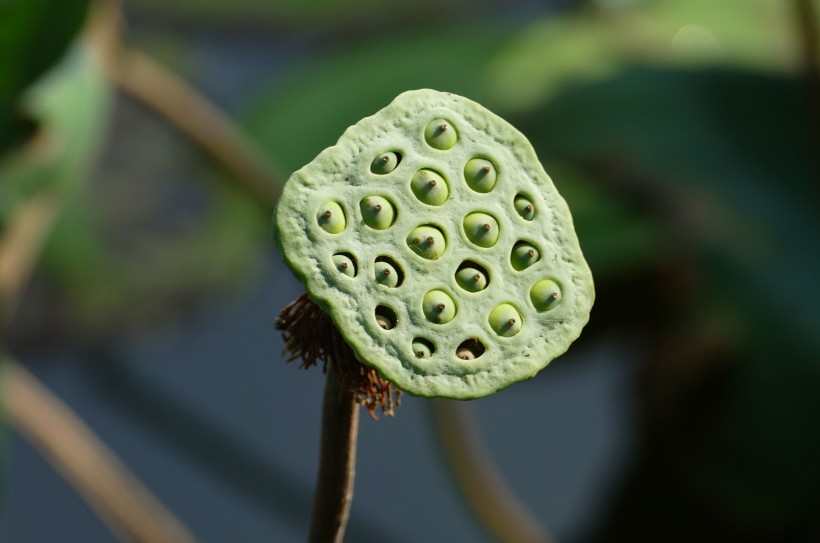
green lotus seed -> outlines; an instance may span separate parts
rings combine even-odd
[[[456,305],[453,299],[446,293],[440,290],[431,290],[423,297],[422,307],[425,317],[431,322],[438,324],[444,324],[453,320],[456,314]]]
[[[435,206],[442,205],[447,199],[449,195],[449,189],[447,184],[441,175],[432,170],[426,169],[420,169],[413,177],[411,181],[411,188],[413,193],[421,202]]]
[[[396,213],[393,204],[388,200],[379,196],[368,196],[361,200],[360,207],[365,224],[376,230],[384,230],[390,227],[394,222]]]
[[[376,157],[371,164],[371,172],[375,174],[382,175],[392,172],[397,166],[399,162],[399,158],[397,154],[393,152],[386,152]]]
[[[535,210],[533,205],[531,201],[527,198],[519,194],[515,197],[514,202],[514,206],[518,214],[524,219],[530,221],[534,218],[535,214]]]
[[[431,226],[419,226],[411,231],[407,237],[406,241],[411,250],[420,256],[429,260],[433,260],[437,259],[443,254],[446,247],[446,243],[444,235],[438,228]]]
[[[356,269],[355,264],[352,259],[348,256],[344,254],[336,254],[332,256],[332,260],[337,270],[343,274],[350,277],[355,277],[356,273]]]
[[[495,307],[491,312],[489,316],[489,323],[494,332],[499,335],[505,337],[511,337],[519,333],[523,325],[522,319],[518,311],[511,304],[503,303]]]
[[[484,272],[473,267],[464,267],[457,271],[456,276],[456,281],[460,287],[469,292],[478,292],[485,289],[488,283],[486,274]]]
[[[421,338],[415,338],[412,343],[412,350],[416,357],[420,359],[430,358],[435,351],[435,348],[432,343],[425,339]]]
[[[514,269],[518,271],[521,271],[531,266],[540,260],[541,255],[538,249],[532,244],[525,242],[517,242],[514,246],[511,255],[511,263]]]
[[[496,182],[497,175],[495,167],[492,162],[481,158],[473,158],[466,163],[464,170],[465,179],[469,187],[473,190],[480,193],[486,193],[492,190]]]
[[[447,150],[453,147],[457,140],[457,132],[453,126],[445,120],[441,119],[435,119],[427,124],[424,135],[427,143],[433,148],[441,150]]]
[[[337,234],[341,232],[345,229],[346,225],[345,215],[341,207],[337,202],[329,201],[320,207],[316,215],[319,226],[327,232],[333,234]]]
[[[377,261],[374,265],[374,273],[376,282],[387,287],[394,288],[398,286],[399,274],[395,267],[389,263],[384,261]]]
[[[553,280],[545,279],[536,283],[532,288],[530,292],[530,299],[537,310],[541,312],[551,310],[559,304],[561,300],[561,291],[559,286]]]
[[[499,228],[497,220],[490,215],[479,212],[475,212],[466,216],[463,222],[465,233],[468,239],[475,244],[481,247],[488,248],[496,244],[499,236]]]

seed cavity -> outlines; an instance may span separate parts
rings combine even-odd
[[[423,338],[418,337],[413,340],[411,348],[416,358],[423,359],[430,358],[435,352],[435,347],[433,343]]]
[[[451,296],[442,290],[435,289],[428,292],[424,297],[422,303],[422,309],[424,314],[428,321],[437,324],[444,324],[453,320],[456,314],[457,310],[455,302]]]
[[[473,158],[466,163],[464,170],[465,179],[469,187],[473,190],[480,193],[488,193],[494,188],[497,177],[496,169],[493,163],[486,159],[480,158]]]
[[[390,201],[383,197],[379,196],[369,196],[362,199],[360,203],[360,207],[363,219],[366,225],[376,230],[384,230],[390,227],[395,221],[396,214],[395,207]]]
[[[374,277],[377,283],[390,288],[400,287],[403,282],[404,276],[402,269],[395,260],[387,256],[378,256],[374,263]]]
[[[355,259],[351,253],[337,253],[332,256],[332,260],[337,270],[344,275],[351,277],[355,277],[357,274],[357,269]]]
[[[499,226],[497,220],[492,216],[488,214],[480,212],[475,212],[466,216],[463,222],[464,231],[467,237],[471,242],[480,247],[488,248],[494,246],[498,240],[499,234]]]
[[[514,206],[519,216],[528,221],[534,220],[535,212],[534,206],[529,198],[521,194],[517,194],[514,199]]]
[[[443,119],[434,119],[428,123],[425,128],[424,135],[427,144],[436,149],[441,150],[449,150],[456,144],[458,137],[456,129],[447,121]]]
[[[523,324],[520,314],[515,307],[507,303],[503,303],[496,306],[491,312],[488,319],[491,329],[498,335],[504,337],[512,337],[519,333]]]
[[[438,206],[445,203],[449,196],[449,188],[446,181],[440,173],[430,169],[420,169],[413,177],[410,183],[413,194],[423,203],[434,206]]]
[[[346,218],[343,210],[339,203],[334,201],[328,201],[319,208],[316,215],[318,225],[324,230],[331,234],[337,234],[342,232],[346,226]]]
[[[530,292],[530,298],[537,311],[542,312],[552,310],[560,304],[562,297],[562,293],[558,284],[554,281],[550,279],[544,279],[535,283]]]
[[[456,357],[462,360],[468,361],[469,360],[474,360],[483,355],[486,349],[482,342],[476,338],[471,338],[466,340],[459,345],[456,350]]]
[[[437,227],[430,225],[422,225],[412,230],[407,236],[406,241],[409,248],[418,255],[429,260],[436,260],[443,254],[446,248],[446,240],[442,231]]]
[[[468,260],[461,263],[455,274],[456,281],[459,286],[466,291],[475,293],[486,289],[489,282],[489,274],[485,268],[473,261]]]
[[[514,246],[511,253],[511,263],[514,269],[518,271],[521,271],[531,266],[540,260],[541,256],[540,251],[531,243],[522,241],[518,241]]]
[[[394,152],[387,152],[379,155],[372,161],[370,169],[372,173],[379,175],[384,175],[390,173],[397,167],[401,160],[401,154]]]
[[[385,330],[390,330],[396,327],[397,321],[396,313],[390,308],[383,305],[378,305],[375,310],[375,320],[379,327]]]

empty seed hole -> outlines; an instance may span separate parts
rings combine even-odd
[[[404,274],[400,265],[392,258],[388,256],[378,256],[374,263],[374,278],[376,282],[390,288],[400,287],[404,280]]]
[[[357,268],[356,259],[350,252],[341,252],[333,255],[332,259],[335,267],[340,273],[349,277],[355,277],[358,271]]]
[[[430,358],[435,352],[435,347],[433,343],[426,339],[417,337],[413,340],[412,345],[412,351],[415,356],[420,359]]]
[[[476,338],[471,338],[466,340],[459,345],[456,350],[456,357],[462,360],[474,360],[483,355],[485,351],[485,347],[481,341]]]
[[[396,327],[397,321],[396,313],[390,308],[383,305],[378,305],[375,310],[375,318],[378,325],[385,330],[390,330]]]

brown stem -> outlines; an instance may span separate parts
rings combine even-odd
[[[172,516],[128,470],[70,408],[43,386],[17,362],[7,358],[2,361],[4,365],[4,390],[1,396],[4,416],[72,485],[85,499],[121,540],[142,543],[194,543],[195,539],[179,521]]]
[[[344,385],[331,364],[328,368],[323,403],[320,463],[313,506],[310,530],[309,543],[342,543],[352,501],[355,473],[356,447],[358,429],[359,409],[355,392],[348,386]]]
[[[469,504],[478,518],[498,541],[506,543],[549,543],[554,541],[546,530],[524,504],[516,497],[493,460],[468,404],[458,401],[435,399],[432,403],[436,428],[444,453],[457,482]]]

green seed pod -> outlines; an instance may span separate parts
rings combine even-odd
[[[351,258],[344,254],[335,254],[332,258],[334,264],[337,270],[343,274],[349,277],[355,277],[356,273],[356,268],[355,264]]]
[[[503,303],[495,307],[491,312],[488,319],[490,326],[496,334],[505,337],[513,337],[521,331],[523,324],[522,318],[517,310],[511,304]]]
[[[532,221],[535,215],[535,211],[534,207],[532,203],[529,199],[524,196],[519,194],[515,196],[514,202],[514,206],[518,214],[524,219],[528,221]]]
[[[499,226],[497,220],[493,217],[485,213],[475,212],[466,216],[463,222],[465,233],[468,239],[475,244],[481,247],[488,248],[495,245],[499,236]]]
[[[422,307],[425,317],[431,322],[438,324],[444,324],[452,321],[456,314],[456,305],[453,299],[446,292],[439,290],[431,290],[423,297]]]
[[[426,142],[433,148],[441,150],[449,150],[456,144],[458,136],[456,130],[448,121],[441,119],[436,119],[429,122],[425,128],[424,134]]]
[[[547,279],[537,281],[530,291],[530,298],[535,308],[540,312],[548,311],[556,307],[561,301],[561,291],[559,286],[554,281]]]
[[[467,266],[457,271],[456,276],[456,281],[460,287],[469,292],[478,292],[484,290],[486,287],[488,282],[486,274],[482,271],[476,268]]]
[[[395,267],[389,263],[384,261],[377,261],[374,265],[374,273],[376,282],[387,287],[394,288],[398,286],[399,274]]]
[[[393,204],[388,200],[379,196],[368,196],[361,200],[360,207],[364,222],[373,229],[380,230],[384,230],[390,227],[394,222],[396,213]]]
[[[431,226],[419,226],[411,231],[405,240],[411,250],[420,256],[429,260],[435,260],[442,256],[446,247],[446,241],[443,233],[438,228]]]
[[[393,171],[397,166],[399,162],[399,159],[397,154],[393,152],[388,152],[378,155],[373,161],[370,168],[372,173],[380,175],[384,175]]]
[[[514,269],[518,271],[521,271],[531,266],[540,260],[541,257],[540,252],[535,246],[527,242],[518,241],[514,246],[511,255],[511,263]]]
[[[337,234],[342,232],[346,226],[346,219],[342,208],[337,202],[329,201],[320,207],[316,214],[317,222],[322,229],[331,234]]]
[[[415,338],[412,343],[412,350],[416,357],[420,359],[430,358],[435,351],[433,344],[427,340],[422,338]]]
[[[466,163],[464,170],[465,179],[469,187],[473,190],[480,193],[487,193],[491,191],[495,185],[497,176],[496,169],[493,163],[485,159],[479,158],[473,158]]]
[[[411,188],[414,195],[423,203],[434,206],[442,205],[447,199],[449,195],[449,189],[447,184],[441,175],[432,170],[426,169],[421,169],[415,174],[411,180]]]

